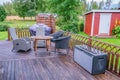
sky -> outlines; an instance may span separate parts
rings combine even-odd
[[[112,0],[112,3],[115,4],[119,2],[120,0]],[[103,0],[100,0],[94,0],[92,1],[96,1],[99,2]],[[93,0],[87,0],[89,2]],[[106,0],[104,0],[104,1],[108,1]]]
[[[0,0],[0,4],[3,4],[5,2],[10,2],[12,0]]]

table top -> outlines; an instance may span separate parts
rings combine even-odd
[[[50,36],[31,36],[31,39],[36,39],[41,40],[52,39],[54,37]]]

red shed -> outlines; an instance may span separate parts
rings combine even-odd
[[[116,23],[119,19],[119,24],[120,22],[120,10],[93,10],[91,11],[86,13],[85,16],[85,21],[84,32],[89,35],[92,36],[108,36],[112,35],[112,30],[115,26],[117,23]]]

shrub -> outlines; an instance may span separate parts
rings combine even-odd
[[[84,21],[82,20],[79,25],[81,26],[79,28],[81,29],[79,30],[83,32],[84,30]]]
[[[0,21],[4,21],[7,15],[4,8],[1,6],[0,7]]]
[[[0,25],[0,31],[7,31],[8,27],[9,29],[8,25]]]
[[[72,32],[77,33],[79,32],[78,25],[78,21],[70,21],[65,23],[64,22],[61,26],[61,30],[62,28],[63,30]]]
[[[112,30],[112,34],[115,35],[116,35],[116,37],[120,38],[120,25],[118,25],[115,27],[116,28]]]

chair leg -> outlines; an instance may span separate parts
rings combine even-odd
[[[13,52],[14,50],[14,46],[11,51]]]
[[[56,52],[56,47],[55,49],[55,54]]]
[[[11,51],[13,52],[13,48]]]
[[[68,55],[69,52],[69,48],[66,50]]]

